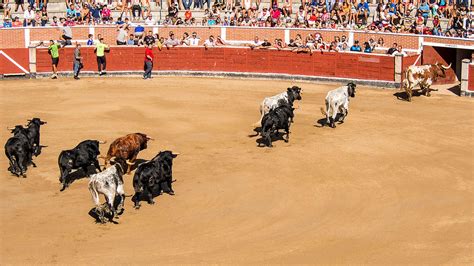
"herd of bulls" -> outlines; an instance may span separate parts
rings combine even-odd
[[[60,151],[58,162],[60,174],[59,180],[62,185],[60,191],[64,191],[73,181],[71,175],[74,170],[76,175],[81,170],[83,175],[90,177],[88,187],[96,206],[94,210],[99,221],[104,223],[123,213],[123,205],[125,197],[123,177],[125,173],[129,174],[135,164],[138,153],[147,148],[147,142],[153,139],[142,133],[133,133],[119,138],[112,142],[105,157],[100,157],[99,145],[107,142],[96,140],[84,140],[72,149]],[[174,195],[172,187],[173,180],[172,173],[173,159],[179,155],[168,150],[159,152],[155,157],[138,165],[133,178],[133,186],[135,190],[132,200],[136,208],[140,208],[140,201],[144,200],[151,204],[155,203],[153,197],[162,193]],[[40,126],[47,123],[38,118],[29,119],[26,127],[18,125],[13,128],[8,128],[14,135],[6,141],[5,152],[10,164],[8,169],[13,175],[26,177],[27,168],[31,165],[37,167],[33,161],[33,156],[38,156],[44,146],[40,145]],[[99,194],[105,195],[106,201],[103,205],[99,203]],[[97,159],[105,158],[105,166],[102,170]],[[93,167],[94,174],[90,174],[90,167]],[[108,163],[113,164],[107,168]]]
[[[286,135],[285,142],[289,142],[290,126],[293,121],[295,108],[293,107],[294,101],[302,99],[302,88],[293,86],[286,91],[271,97],[265,98],[260,106],[261,120],[254,124],[256,131],[260,133],[263,141],[259,145],[263,144],[268,147],[272,147],[272,136],[278,134],[280,130],[284,130]],[[349,108],[349,102],[351,97],[355,97],[356,84],[349,82],[348,84],[333,90],[329,91],[325,99],[325,109],[321,108],[322,113],[326,116],[326,124],[333,128],[336,127],[335,122],[343,123],[348,114]]]
[[[123,209],[125,197],[123,175],[130,173],[136,161],[139,152],[147,148],[148,141],[154,140],[143,133],[132,133],[114,140],[110,145],[106,156],[100,156],[100,145],[107,141],[93,140],[84,140],[72,149],[61,151],[58,158],[59,180],[62,186],[59,191],[63,191],[71,185],[74,180],[72,173],[78,178],[78,173],[90,178],[88,185],[95,206],[93,210],[99,222],[111,221],[123,213]],[[136,209],[140,208],[140,201],[146,201],[150,204],[154,204],[154,197],[163,193],[174,195],[172,184],[174,182],[172,174],[173,160],[179,155],[168,150],[160,152],[150,160],[139,163],[133,177],[134,194],[132,200]],[[265,98],[260,107],[261,119],[256,125],[260,128],[260,133],[266,146],[272,147],[272,136],[280,130],[284,130],[286,134],[285,142],[289,141],[290,126],[293,121],[295,108],[293,106],[294,101],[301,100],[302,89],[294,85],[282,93],[271,97]],[[30,119],[26,126],[18,125],[13,128],[8,128],[14,135],[6,142],[5,151],[10,163],[9,170],[13,175],[26,177],[27,168],[31,165],[37,167],[33,161],[33,156],[39,156],[43,147],[40,143],[40,127],[47,123],[39,118]],[[330,126],[334,127],[335,118],[337,113],[343,114],[342,120],[347,116],[348,110],[349,97],[354,97],[355,89],[355,84],[351,83],[330,92],[326,98],[326,117]],[[101,205],[99,198],[102,193],[107,201]],[[100,168],[99,158],[104,159],[104,169]],[[92,167],[93,173],[89,173]]]

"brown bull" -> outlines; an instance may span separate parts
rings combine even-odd
[[[405,73],[405,78],[403,81],[403,88],[406,92],[408,101],[411,101],[413,90],[416,86],[419,86],[423,93],[428,97],[430,96],[430,87],[434,81],[436,81],[438,77],[443,78],[447,77],[445,71],[451,67],[451,63],[449,66],[444,66],[440,63],[435,63],[435,64],[416,66],[409,66]]]
[[[133,133],[117,139],[111,143],[109,149],[105,158],[105,170],[109,161],[113,158],[120,158],[125,160],[128,165],[127,174],[129,174],[131,170],[131,166],[135,164],[134,163],[138,155],[139,151],[146,149],[148,140],[154,140],[143,133]]]

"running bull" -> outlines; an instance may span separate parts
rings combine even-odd
[[[153,192],[160,195],[162,191],[167,194],[174,195],[174,191],[172,187],[173,178],[172,177],[172,173],[173,159],[177,157],[180,153],[174,153],[171,151],[162,151],[151,160],[143,163],[138,166],[133,179],[133,185],[135,192],[135,194],[132,199],[134,202],[136,209],[140,208],[140,199],[146,199],[149,204],[154,204],[153,196]]]
[[[105,158],[105,168],[112,157],[125,160],[128,165],[127,174],[129,174],[131,170],[131,166],[135,164],[134,163],[140,150],[143,150],[147,148],[147,141],[154,140],[145,134],[141,133],[133,133],[117,139],[111,143],[109,149]]]
[[[36,166],[32,160],[33,150],[30,145],[30,141],[28,137],[28,130],[21,126],[22,125],[18,125],[13,128],[6,128],[12,132],[14,136],[8,139],[5,145],[5,153],[9,161],[10,165],[8,169],[11,173],[19,177],[20,176],[26,177],[27,168],[30,164],[36,167]]]
[[[60,191],[63,191],[69,186],[70,182],[67,177],[73,170],[77,169],[82,168],[85,174],[88,175],[88,167],[92,164],[95,168],[95,170],[101,171],[97,157],[100,153],[99,144],[105,144],[105,141],[91,140],[85,140],[80,143],[74,148],[70,150],[65,150],[61,152],[58,159],[58,163],[60,171],[60,175],[59,180],[62,184],[62,187]]]

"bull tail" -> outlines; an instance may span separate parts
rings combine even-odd
[[[96,188],[96,183],[94,181],[90,181],[88,187],[89,185],[89,190],[91,194],[93,200],[97,207],[100,203],[99,198],[99,194]]]
[[[320,107],[320,109],[321,113],[325,116],[327,116],[327,114],[326,110],[322,107]]]

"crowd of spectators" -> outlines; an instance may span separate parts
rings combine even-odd
[[[167,0],[167,15],[160,20],[155,19],[151,12],[151,5],[160,5],[160,1],[137,0],[66,0],[67,9],[64,14],[64,20],[69,26],[85,24],[110,24],[121,25],[141,24],[150,26],[158,24],[169,25],[200,25],[211,26],[216,25],[231,26],[270,27],[282,27],[328,29],[354,29],[378,32],[388,32],[422,34],[457,37],[473,37],[474,25],[474,6],[467,7],[467,0],[409,0],[379,0],[375,11],[371,11],[366,0],[301,0],[298,10],[293,10],[293,0],[271,0],[271,3],[261,3],[261,0],[214,0],[212,4],[210,0]],[[47,0],[30,0],[26,3],[22,0],[16,0],[13,7],[8,3],[4,5],[4,21],[1,26],[5,27],[58,25],[60,19],[48,16],[47,5]],[[203,9],[203,16],[195,18],[192,13],[197,9]],[[23,11],[23,18],[13,15],[12,9]],[[112,16],[112,10],[118,11],[116,17]],[[441,22],[444,18],[447,22],[443,27]]]
[[[223,40],[220,35],[215,36],[211,35],[207,38],[203,39],[195,32],[190,33],[184,32],[181,37],[175,35],[174,31],[170,31],[166,37],[150,31],[146,33],[142,25],[134,28],[133,32],[126,26],[119,26],[117,30],[116,45],[141,46],[156,46],[160,51],[164,48],[169,49],[173,47],[186,46],[203,46],[206,48],[221,46],[246,46],[252,49],[265,49],[288,50],[297,53],[330,52],[355,52],[372,53],[407,56],[401,45],[393,43],[391,47],[387,47],[382,36],[377,39],[377,41],[373,38],[368,39],[361,47],[358,40],[354,40],[352,46],[345,35],[339,36],[335,36],[333,40],[326,40],[318,33],[309,33],[304,37],[299,33],[287,43],[281,39],[277,38],[272,41],[265,39],[262,40],[256,35],[252,41],[246,42],[231,42]],[[93,36],[89,34],[89,40],[86,45],[94,45]]]

